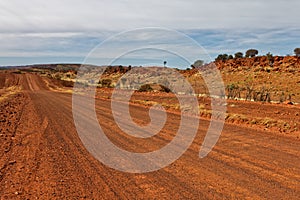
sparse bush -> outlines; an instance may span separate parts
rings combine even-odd
[[[289,94],[288,93],[287,100],[291,102],[292,100],[292,96],[293,95]]]
[[[254,49],[250,49],[246,51],[246,55],[244,56],[249,57],[254,57],[258,54],[258,50]]]
[[[241,88],[239,86],[232,83],[232,84],[227,85],[226,87],[228,98],[229,99],[233,99],[242,97],[241,96]]]
[[[54,76],[55,79],[60,80],[61,80],[62,76],[60,75],[62,74],[56,73]]]
[[[110,88],[112,83],[112,80],[110,79],[103,79],[99,81],[99,84],[103,87]]]
[[[245,99],[251,101],[252,97],[253,97],[253,93],[254,91],[253,86],[247,85],[246,86],[246,94]]]
[[[238,52],[234,54],[235,58],[243,58],[243,53],[242,52]]]
[[[22,72],[18,70],[17,71],[13,71],[14,74],[22,74]]]
[[[168,93],[172,91],[167,87],[163,85],[159,85],[161,89],[160,88],[160,92],[164,92]]]
[[[151,84],[145,84],[143,85],[142,85],[138,91],[141,92],[148,92],[153,91],[153,88],[149,85]]]
[[[282,91],[279,98],[279,102],[282,103],[285,101],[285,95],[283,91]]]
[[[121,65],[119,65],[118,69],[120,73],[124,73],[126,71],[124,67]]]
[[[61,80],[61,84],[65,87],[73,87],[74,85],[75,84],[71,81],[69,81]]]
[[[267,102],[271,102],[271,88],[268,88],[268,89],[264,87],[261,87],[260,89],[256,91],[254,89],[252,92],[252,96],[254,101]]]
[[[219,54],[217,58],[215,59],[216,61],[220,60],[225,61],[229,59],[229,58],[228,54]]]
[[[201,67],[204,63],[204,61],[202,60],[198,60],[194,62],[195,63],[191,65],[192,70],[193,69],[199,67]]]
[[[269,51],[266,55],[266,56],[268,60],[272,60],[273,58],[273,53],[272,55]]]
[[[269,51],[266,55],[268,62],[269,60],[269,64],[272,68],[274,61],[274,60],[273,56]]]
[[[298,57],[300,57],[300,48],[295,48],[294,51],[295,55]]]

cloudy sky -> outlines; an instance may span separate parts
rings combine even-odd
[[[42,63],[82,63],[92,50],[98,47],[102,42],[123,32],[148,27],[159,27],[185,34],[202,46],[212,59],[219,53],[233,54],[238,51],[244,51],[250,48],[257,48],[262,55],[268,52],[279,55],[293,54],[293,49],[300,46],[300,27],[299,14],[300,0],[285,1],[281,0],[254,0],[250,1],[242,0],[192,0],[186,1],[172,0],[154,0],[150,1],[136,0],[53,0],[49,1],[35,0],[0,0],[0,66]],[[144,58],[144,63],[159,63],[166,58],[163,53],[161,57],[150,51],[141,51],[137,53],[133,53],[115,62],[119,64],[138,64]],[[105,56],[114,55],[113,51],[117,51],[136,43],[147,42],[144,32],[134,34],[129,37],[121,37],[122,41],[115,40],[112,46],[107,45],[107,55],[103,56],[102,64],[106,64]],[[179,37],[162,33],[165,37],[169,37],[169,42],[164,49],[176,47],[183,49],[186,47]],[[182,63],[176,63],[176,59],[170,58],[170,65],[175,66]],[[190,48],[186,48],[186,53],[198,55]],[[158,44],[160,40],[159,34],[155,36]]]

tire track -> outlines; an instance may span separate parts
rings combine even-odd
[[[163,199],[270,199],[278,198],[283,199],[300,199],[300,185],[300,142],[293,139],[270,134],[226,123],[220,140],[208,157],[200,160],[198,153],[210,121],[202,119],[197,135],[193,143],[183,156],[169,166],[154,172],[142,174],[123,173],[107,167],[94,158],[85,148],[79,138],[73,121],[72,110],[72,98],[71,94],[56,93],[48,90],[39,76],[29,74],[21,76],[20,82],[27,91],[31,101],[23,108],[24,112],[16,133],[17,138],[14,142],[11,151],[14,155],[15,163],[5,171],[5,182],[0,182],[1,197],[27,199],[37,198],[46,199],[152,199],[158,198]],[[114,144],[129,151],[138,152],[147,152],[160,148],[172,140],[177,130],[180,115],[168,112],[168,120],[162,132],[149,139],[137,139],[121,132],[114,122],[110,107],[110,101],[96,100],[97,117],[104,131]],[[137,123],[148,114],[148,110],[140,106],[131,106],[130,110],[133,118]],[[83,107],[81,113],[86,116]]]

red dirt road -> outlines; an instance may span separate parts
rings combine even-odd
[[[8,101],[0,102],[1,112],[0,157],[0,199],[147,199],[241,199],[245,198],[254,199],[300,199],[300,141],[295,139],[238,126],[231,124],[226,124],[219,141],[211,153],[204,159],[199,159],[199,150],[210,121],[202,120],[196,138],[191,146],[182,157],[169,166],[154,172],[142,174],[123,173],[110,168],[97,161],[85,148],[79,138],[74,123],[72,113],[72,94],[50,91],[41,77],[30,74],[12,75],[13,84],[22,86],[23,90]],[[136,152],[143,152],[152,151],[160,148],[169,142],[177,131],[180,116],[168,112],[168,120],[163,132],[150,139],[136,139],[121,132],[113,120],[110,109],[110,101],[97,100],[96,107],[99,121],[104,131],[111,140],[121,148]],[[142,119],[147,118],[148,112],[143,106],[131,106],[131,114],[135,121],[143,123]]]

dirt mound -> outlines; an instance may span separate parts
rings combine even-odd
[[[7,88],[13,86],[15,86],[20,85],[20,75],[18,74],[13,73],[10,71],[3,71],[1,72],[0,73],[0,89]]]

